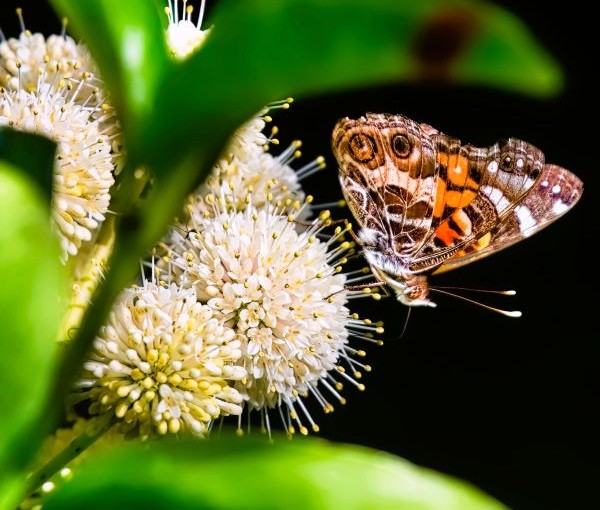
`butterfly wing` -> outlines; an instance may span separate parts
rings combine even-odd
[[[448,271],[482,258],[514,244],[546,227],[564,214],[574,206],[581,197],[583,190],[583,183],[579,178],[569,171],[559,166],[548,164],[543,166],[542,172],[535,185],[525,196],[495,228],[483,237],[457,252],[438,269],[436,273]]]
[[[333,149],[340,166],[340,183],[349,206],[361,227],[361,242],[403,272],[416,274],[448,270],[468,263],[514,243],[548,224],[569,209],[581,194],[581,181],[569,172],[553,165],[544,165],[544,154],[531,144],[514,138],[501,141],[487,148],[462,145],[460,141],[400,115],[368,114],[356,120],[341,119],[334,130]]]
[[[346,118],[339,121],[333,132],[332,147],[340,168],[340,183],[348,206],[361,227],[361,239],[366,246],[372,246],[394,258],[408,260],[430,231],[433,218],[433,205],[435,197],[435,150],[431,139],[419,124],[401,115],[369,114],[356,120]]]
[[[436,148],[438,173],[433,225],[429,236],[420,247],[412,262],[411,269],[416,271],[443,264],[480,239],[483,244],[491,238],[491,234],[510,217],[514,209],[524,199],[540,178],[544,164],[544,154],[532,145],[514,138],[499,142],[488,148],[479,148],[468,145],[462,146],[458,140],[439,134],[433,136]]]

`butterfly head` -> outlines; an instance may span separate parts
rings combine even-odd
[[[375,276],[389,287],[394,290],[398,301],[407,306],[421,306],[434,307],[437,305],[429,299],[429,283],[426,275],[403,272],[398,264],[391,260],[381,256],[380,252],[374,252],[366,248],[365,253],[367,259]]]
[[[429,284],[426,276],[422,275],[411,275],[408,277],[400,277],[386,274],[379,275],[384,278],[387,284],[395,291],[398,301],[407,306],[417,306],[436,307],[436,304],[429,299]]]

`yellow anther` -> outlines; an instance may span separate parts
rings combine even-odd
[[[323,221],[323,222],[329,219],[331,215],[331,214],[329,210],[323,210],[319,215],[319,220]]]

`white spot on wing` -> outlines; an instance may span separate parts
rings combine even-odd
[[[556,201],[553,205],[552,210],[556,215],[560,215],[567,211],[569,209],[568,205],[561,201]]]
[[[516,160],[516,166],[520,169],[524,167],[524,160],[520,158]]]
[[[494,173],[497,172],[498,168],[498,163],[495,161],[493,161],[489,163],[487,169],[490,173]]]
[[[516,207],[515,210],[518,219],[521,232],[526,236],[531,235],[534,230],[533,230],[537,223],[533,217],[529,208],[525,206],[521,205]]]
[[[540,185],[541,187],[546,188],[549,184],[550,183],[546,180],[545,180],[540,183]]]
[[[526,178],[524,181],[524,189],[528,189],[532,187],[534,185],[535,181],[529,178]]]
[[[560,185],[557,184],[553,186],[551,191],[552,191],[553,194],[557,194],[560,193],[561,189]]]
[[[491,186],[483,186],[481,189],[486,196],[496,205],[496,209],[500,211],[506,209],[510,205],[509,201],[499,189]]]
[[[381,232],[380,231],[368,228],[362,228],[359,233],[359,238],[361,242],[366,245],[376,245],[381,236]]]

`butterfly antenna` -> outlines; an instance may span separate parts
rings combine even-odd
[[[512,311],[499,309],[468,298],[464,296],[457,294],[438,288],[430,287],[430,290],[443,294],[454,297],[459,299],[470,303],[480,307],[500,314],[509,317],[514,318],[518,318],[522,316],[522,311]],[[505,295],[515,295],[509,293],[515,291],[498,291],[498,293],[509,292]],[[494,292],[493,290],[488,292]]]
[[[411,315],[412,309],[412,307],[407,307],[408,309],[407,313],[402,330],[398,338],[399,339],[403,338],[406,332],[409,321]]]
[[[436,286],[435,289],[454,290],[459,290],[475,292],[501,295],[512,296],[516,295],[516,290],[497,290],[481,289],[465,287],[449,286]]]
[[[397,341],[403,338],[407,330],[408,325],[412,310],[413,307],[404,307],[407,308],[407,313],[402,330],[401,330],[400,334],[389,340],[393,341]]]

